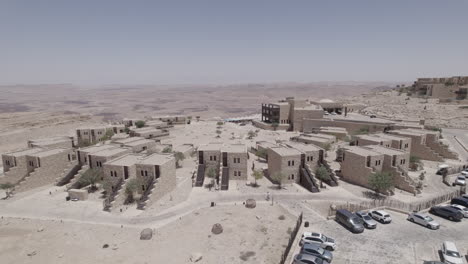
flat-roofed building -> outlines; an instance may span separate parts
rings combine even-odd
[[[77,141],[78,146],[91,145],[99,142],[105,139],[110,139],[109,135],[114,134],[121,133],[125,133],[125,125],[121,124],[114,125],[102,125],[83,127],[76,129]]]
[[[90,168],[99,169],[97,170],[102,170],[104,164],[108,161],[124,155],[127,154],[131,153],[131,149],[127,148],[117,147],[112,147],[114,148],[110,148],[95,152],[88,154],[88,164]]]
[[[369,178],[373,173],[378,172],[382,172],[384,163],[384,154],[377,152],[367,148],[356,146],[347,146],[341,150],[341,173],[342,179],[353,184],[359,185],[370,189],[369,182]]]
[[[73,143],[73,137],[63,136],[59,137],[53,137],[36,139],[28,140],[27,145],[28,143],[28,147],[33,148],[37,147],[42,148],[73,148],[74,144]]]
[[[77,154],[77,158],[79,163],[84,166],[84,165],[88,165],[89,167],[89,155],[100,151],[112,148],[116,148],[116,146],[111,144],[108,144],[106,145],[92,146],[78,149],[76,152]]]
[[[247,164],[248,160],[248,154],[246,146],[243,144],[229,144],[231,145],[226,145],[222,147],[221,151],[222,165],[223,168],[226,168],[226,171],[222,174],[229,173],[226,175],[222,175],[222,179],[227,178],[223,181],[230,180],[247,180],[248,172]]]
[[[389,147],[402,150],[409,152],[411,151],[411,138],[407,137],[397,136],[392,134],[384,133],[378,133],[376,134],[362,135],[358,135],[354,136],[355,140],[354,141],[356,146],[379,145],[381,145],[385,147]]]
[[[283,176],[283,183],[299,183],[300,179],[301,155],[302,153],[296,149],[283,146],[268,148],[268,173],[270,178],[274,178],[275,175],[281,173]]]
[[[157,145],[155,141],[150,139],[146,139],[141,137],[129,137],[131,138],[119,139],[112,142],[122,147],[127,147],[131,149],[135,153],[141,152],[147,150],[152,151],[156,151],[157,147]]]
[[[453,99],[464,100],[468,98],[467,94],[468,76],[456,76],[452,77],[432,78],[418,78],[414,83],[411,90],[415,96],[419,96],[423,97],[443,99]]]
[[[426,130],[412,129],[402,129],[400,130],[392,130],[388,132],[391,134],[411,138],[411,155],[418,157],[421,159],[435,161],[444,161],[444,158],[454,159],[458,159],[458,155],[450,150],[448,146],[444,145],[439,141],[439,137],[438,132],[430,131]]]
[[[25,149],[8,153],[2,155],[2,160],[4,173],[4,177],[0,177],[0,183],[6,183],[8,182],[14,184],[18,183],[23,178],[29,174],[29,168],[27,160],[27,155],[29,155],[43,151],[45,150],[41,148],[28,148],[30,149]]]
[[[302,135],[296,137],[292,137],[291,140],[308,144],[313,144],[319,146],[323,148],[326,148],[332,144],[336,142],[336,137],[332,135],[319,133],[313,133],[309,134],[300,134]]]
[[[169,125],[184,124],[186,124],[188,120],[188,117],[183,115],[174,115],[170,116],[155,116],[151,117],[151,120],[157,120],[165,122]]]
[[[316,170],[323,160],[324,156],[324,150],[321,148],[312,144],[306,144],[298,142],[288,142],[284,144],[284,145],[297,150],[301,152],[302,154],[301,160],[301,164],[303,163],[308,168],[310,172],[315,173]]]
[[[130,130],[130,136],[135,137],[142,137],[148,139],[157,138],[161,138],[169,135],[169,132],[165,130],[158,129],[151,127],[145,127],[141,128],[135,128]]]
[[[160,120],[148,120],[150,121],[146,121],[145,126],[148,127],[152,127],[158,129],[167,129],[174,126],[168,124],[167,122],[164,122]]]

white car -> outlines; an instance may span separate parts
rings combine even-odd
[[[445,241],[442,246],[442,254],[444,263],[451,264],[462,264],[464,263],[461,255],[453,242]]]
[[[461,172],[461,175],[466,176],[468,176],[468,170],[465,169],[465,170]]]
[[[457,185],[464,186],[466,185],[466,179],[464,175],[461,175],[457,176],[457,177],[454,183],[453,184],[453,185]]]
[[[409,214],[407,220],[409,220],[411,222],[419,224],[433,230],[438,229],[439,229],[440,226],[441,225],[428,215],[414,212]]]
[[[449,205],[453,208],[459,211],[463,214],[465,218],[468,218],[468,208],[464,206],[455,204],[451,204],[453,205]]]
[[[386,212],[382,210],[374,210],[369,213],[371,217],[378,221],[382,223],[390,223],[392,220],[391,216]]]
[[[315,244],[327,250],[335,250],[336,246],[335,240],[324,235],[320,233],[310,232],[304,232],[301,238],[300,245],[309,244]]]

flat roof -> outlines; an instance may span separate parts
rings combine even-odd
[[[125,144],[124,145],[124,146],[128,146],[132,147],[133,146],[137,146],[142,144],[157,143],[153,140],[147,139],[139,139],[141,140],[132,141]]]
[[[376,142],[387,141],[391,141],[391,139],[380,137],[376,135],[372,134],[370,135],[357,135],[354,137],[358,137],[356,138],[367,140]]]
[[[156,153],[138,161],[137,164],[154,165],[160,165],[164,164],[173,159],[174,159],[174,156],[171,154],[160,154]]]
[[[427,134],[439,134],[439,132],[435,131],[427,130],[423,129],[407,128],[409,129],[405,129],[403,130],[411,131],[416,133]]]
[[[106,162],[105,165],[109,165],[126,166],[131,166],[135,164],[140,160],[146,158],[142,155],[134,154],[128,154],[114,159]]]
[[[333,130],[347,132],[346,128],[338,127],[328,126],[327,126],[320,127],[320,130]]]
[[[43,151],[45,150],[41,148],[27,148],[29,149],[25,149],[13,152],[8,153],[4,154],[10,156],[18,157],[26,155],[29,155]]]
[[[298,150],[302,152],[320,151],[322,149],[312,144],[306,144],[298,142],[289,142],[285,144],[290,147]]]
[[[104,149],[104,150],[92,153],[92,155],[102,157],[112,156],[121,153],[126,152],[129,150],[125,148],[115,147],[116,148]]]
[[[64,152],[64,151],[68,151],[70,149],[58,148],[57,149],[53,149],[45,150],[41,152],[37,152],[32,154],[30,154],[30,156],[39,157],[43,157],[52,155]]]
[[[221,149],[223,146],[223,144],[221,143],[208,143],[210,144],[201,145],[198,147],[198,151],[221,151]]]
[[[256,145],[262,146],[264,148],[273,147],[277,147],[278,145],[278,144],[267,141],[258,141],[257,140]]]
[[[231,145],[226,145],[221,148],[222,152],[235,153],[247,153],[247,147],[243,144],[229,144]]]
[[[132,129],[133,132],[138,133],[144,133],[153,131],[162,132],[162,130],[154,128],[155,127],[144,127],[142,128],[138,128]]]
[[[349,152],[362,156],[381,156],[382,154],[375,151],[370,150],[363,147],[355,146],[347,146],[343,148]]]
[[[114,125],[98,125],[92,126],[94,125],[79,127],[78,126],[77,130],[88,129],[104,129],[111,128],[115,127],[124,126],[123,124],[116,124]]]
[[[114,145],[106,144],[108,145],[93,146],[82,148],[78,150],[84,152],[89,153],[93,153],[101,151],[107,149],[111,148],[115,148],[115,145]]]
[[[323,110],[321,106],[319,105],[311,104],[309,104],[303,107],[295,107],[294,110]]]
[[[183,145],[179,145],[173,146],[173,150],[176,151],[184,152],[185,151],[190,149],[194,147],[193,145],[189,144],[181,144]]]
[[[136,141],[145,139],[142,137],[128,137],[126,138],[120,139],[113,141],[116,143],[125,144]]]
[[[62,137],[52,137],[46,138],[32,139],[28,141],[35,144],[44,143],[63,142],[66,141],[72,141],[72,138],[70,137],[64,136]]]
[[[314,134],[305,134],[305,136],[309,136],[309,135],[313,137],[323,138],[328,139],[334,140],[337,138],[333,135],[326,134],[320,133],[316,133]]]
[[[300,155],[302,154],[299,150],[292,148],[280,146],[278,147],[274,147],[270,149],[279,155],[282,156],[291,156]]]
[[[420,136],[424,135],[424,133],[420,133],[414,132],[407,130],[392,130],[388,132],[393,133],[395,133],[400,135],[401,133],[401,135],[416,136]]]
[[[331,140],[322,137],[306,136],[300,136],[297,138],[311,141],[313,141],[327,143]]]
[[[379,153],[389,155],[397,155],[406,154],[406,152],[404,151],[392,148],[389,148],[378,145],[368,145],[370,146],[366,146],[363,148],[367,148]]]
[[[391,134],[385,133],[379,133],[377,134],[373,134],[373,135],[381,138],[393,140],[398,140],[409,139],[411,138],[400,137],[402,136],[396,136]]]

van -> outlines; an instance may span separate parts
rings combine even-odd
[[[363,222],[360,218],[351,212],[347,210],[343,209],[340,209],[336,211],[336,216],[335,220],[347,228],[354,233],[361,233],[364,231],[364,227]]]

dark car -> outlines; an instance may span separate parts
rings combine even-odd
[[[464,218],[463,214],[459,211],[449,206],[435,206],[431,208],[429,212],[436,215],[446,218],[452,221],[460,221]]]
[[[468,198],[466,198],[462,196],[460,197],[454,198],[451,200],[451,204],[456,204],[461,205],[467,207],[468,207]]]
[[[300,254],[306,254],[314,256],[322,259],[326,261],[331,263],[332,259],[333,259],[333,255],[330,251],[326,250],[319,246],[314,244],[304,244],[301,249]]]
[[[344,226],[350,230],[354,233],[362,233],[364,230],[363,220],[356,215],[345,209],[340,209],[336,211],[336,221]]]

